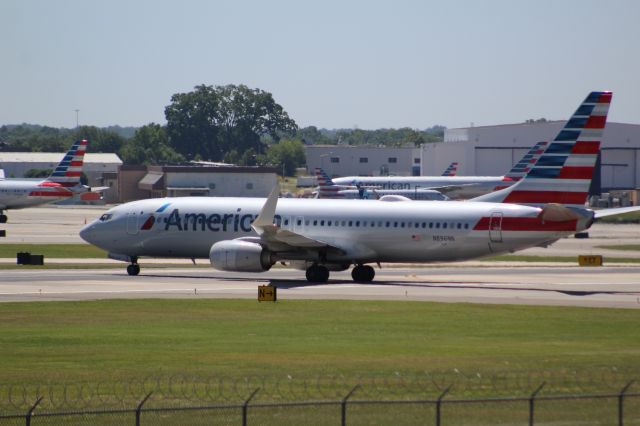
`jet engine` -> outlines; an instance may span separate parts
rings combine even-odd
[[[261,272],[269,270],[273,264],[271,253],[259,244],[252,242],[240,240],[225,240],[213,244],[210,250],[210,263],[215,269],[228,271],[245,272]]]

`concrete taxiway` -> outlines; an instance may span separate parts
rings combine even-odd
[[[348,272],[333,273],[328,285],[311,285],[304,280],[302,271],[279,269],[260,274],[219,272],[211,269],[199,268],[144,269],[138,277],[130,277],[122,270],[58,270],[50,271],[4,270],[0,282],[0,301],[79,300],[123,298],[257,298],[257,285],[270,285],[278,287],[278,299],[318,299],[393,300],[579,306],[592,307],[640,308],[640,267],[602,267],[585,270],[575,267],[468,267],[393,268],[378,270],[375,282],[370,284],[359,284],[352,282]]]

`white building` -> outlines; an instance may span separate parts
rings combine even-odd
[[[563,126],[566,121],[551,121],[547,122],[446,129],[444,143],[424,144],[421,151],[422,175],[437,175],[442,173],[442,168],[454,161],[459,162],[458,175],[497,176],[505,174],[537,141],[552,141]],[[603,192],[614,189],[631,189],[640,188],[640,125],[607,122],[601,143],[601,156],[598,175]]]
[[[403,176],[419,175],[420,169],[420,148],[410,147],[350,146],[346,145],[311,145],[305,146],[307,170],[313,176],[316,167],[324,169],[329,176],[349,176],[353,175],[366,176],[392,175]]]

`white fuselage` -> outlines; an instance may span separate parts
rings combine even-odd
[[[333,183],[337,185],[350,185],[381,189],[386,190],[409,190],[418,188],[427,189],[436,189],[440,190],[448,196],[452,198],[465,199],[471,198],[508,187],[514,183],[512,180],[506,179],[502,176],[421,176],[404,177],[394,176],[375,177],[351,176],[349,177],[333,178]],[[451,188],[449,191],[445,188]]]
[[[586,227],[576,221],[546,224],[539,219],[540,209],[521,205],[477,202],[405,201],[396,202],[323,199],[278,199],[275,221],[281,228],[340,249],[341,253],[329,252],[323,262],[424,262],[465,260],[493,254],[498,254],[550,243],[565,235],[569,235]],[[82,228],[81,238],[114,254],[136,257],[141,256],[166,257],[208,258],[213,243],[244,237],[258,237],[250,225],[265,204],[265,198],[229,198],[184,197],[135,201],[111,209],[99,219]],[[304,260],[305,249],[300,249],[290,259]],[[309,261],[318,254],[309,249]],[[287,253],[281,253],[278,258],[287,259]]]
[[[43,186],[43,180],[4,179],[0,181],[0,210],[13,209],[19,209],[58,201],[73,196],[73,192],[65,188],[57,186]]]

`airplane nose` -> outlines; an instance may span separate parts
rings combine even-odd
[[[94,231],[93,227],[94,228],[93,224],[87,224],[89,225],[85,225],[80,231],[79,234],[82,239],[91,244],[93,244]]]

